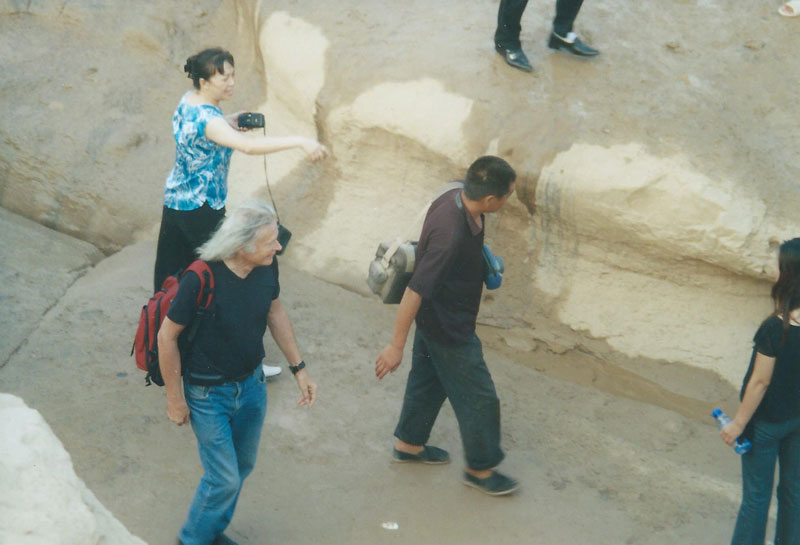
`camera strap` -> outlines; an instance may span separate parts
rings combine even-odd
[[[267,161],[266,157],[267,153],[262,155],[263,161],[264,173],[266,185],[268,190],[268,194],[273,208],[275,211],[277,222],[279,224],[281,223],[279,213],[272,194],[267,172]],[[266,129],[265,127],[262,128],[265,138],[266,136]]]

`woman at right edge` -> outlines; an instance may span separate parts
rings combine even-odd
[[[730,446],[741,435],[752,441],[752,450],[742,455],[743,497],[731,543],[733,545],[764,545],[769,509],[771,500],[776,460],[779,464],[778,503],[775,545],[800,545],[800,237],[781,243],[779,254],[779,277],[770,291],[776,309],[761,325],[755,335],[753,352],[741,392],[741,403],[733,421],[720,431],[721,439]]]

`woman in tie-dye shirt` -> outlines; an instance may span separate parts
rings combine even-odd
[[[234,85],[234,59],[230,53],[220,48],[210,48],[188,58],[184,69],[195,87],[183,95],[174,114],[172,123],[176,144],[175,166],[167,178],[154,275],[154,291],[159,289],[166,277],[189,265],[195,258],[195,249],[206,241],[224,216],[227,193],[227,177],[232,151],[237,150],[250,154],[265,154],[297,147],[302,148],[312,161],[324,159],[329,153],[326,147],[312,139],[300,136],[285,137],[252,136],[244,134],[238,127],[238,113],[224,117],[219,105],[221,101],[232,97]]]

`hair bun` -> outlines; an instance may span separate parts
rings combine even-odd
[[[188,58],[184,67],[184,70],[188,78],[193,79],[195,70],[196,56],[193,56]]]

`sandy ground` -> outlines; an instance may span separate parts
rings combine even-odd
[[[738,458],[718,440],[707,409],[720,400],[730,404],[734,398],[733,388],[694,372],[694,399],[626,371],[625,363],[588,356],[580,345],[521,346],[507,331],[481,325],[486,355],[502,401],[505,460],[501,468],[522,481],[523,489],[513,497],[491,498],[460,484],[462,452],[456,421],[446,403],[430,442],[450,450],[456,463],[432,467],[390,463],[391,434],[400,408],[409,353],[399,371],[380,382],[373,375],[373,359],[388,338],[395,308],[331,285],[285,266],[282,270],[282,299],[290,310],[305,357],[320,388],[320,402],[311,410],[297,408],[298,391],[287,371],[268,385],[269,408],[257,467],[246,485],[229,534],[244,545],[263,543],[430,543],[633,544],[720,543],[728,541],[739,499]],[[76,471],[97,496],[131,531],[153,545],[172,544],[201,472],[191,430],[170,425],[165,416],[163,389],[146,386],[129,353],[138,309],[148,294],[154,249],[152,243],[140,243],[104,260],[72,284],[0,370],[0,391],[17,394],[45,417],[72,456]],[[653,377],[668,384],[657,368],[686,385],[680,369],[650,362]],[[283,364],[272,341],[267,339],[268,359]],[[17,300],[13,310],[20,315],[29,307]],[[383,522],[396,522],[398,530],[384,530]]]

